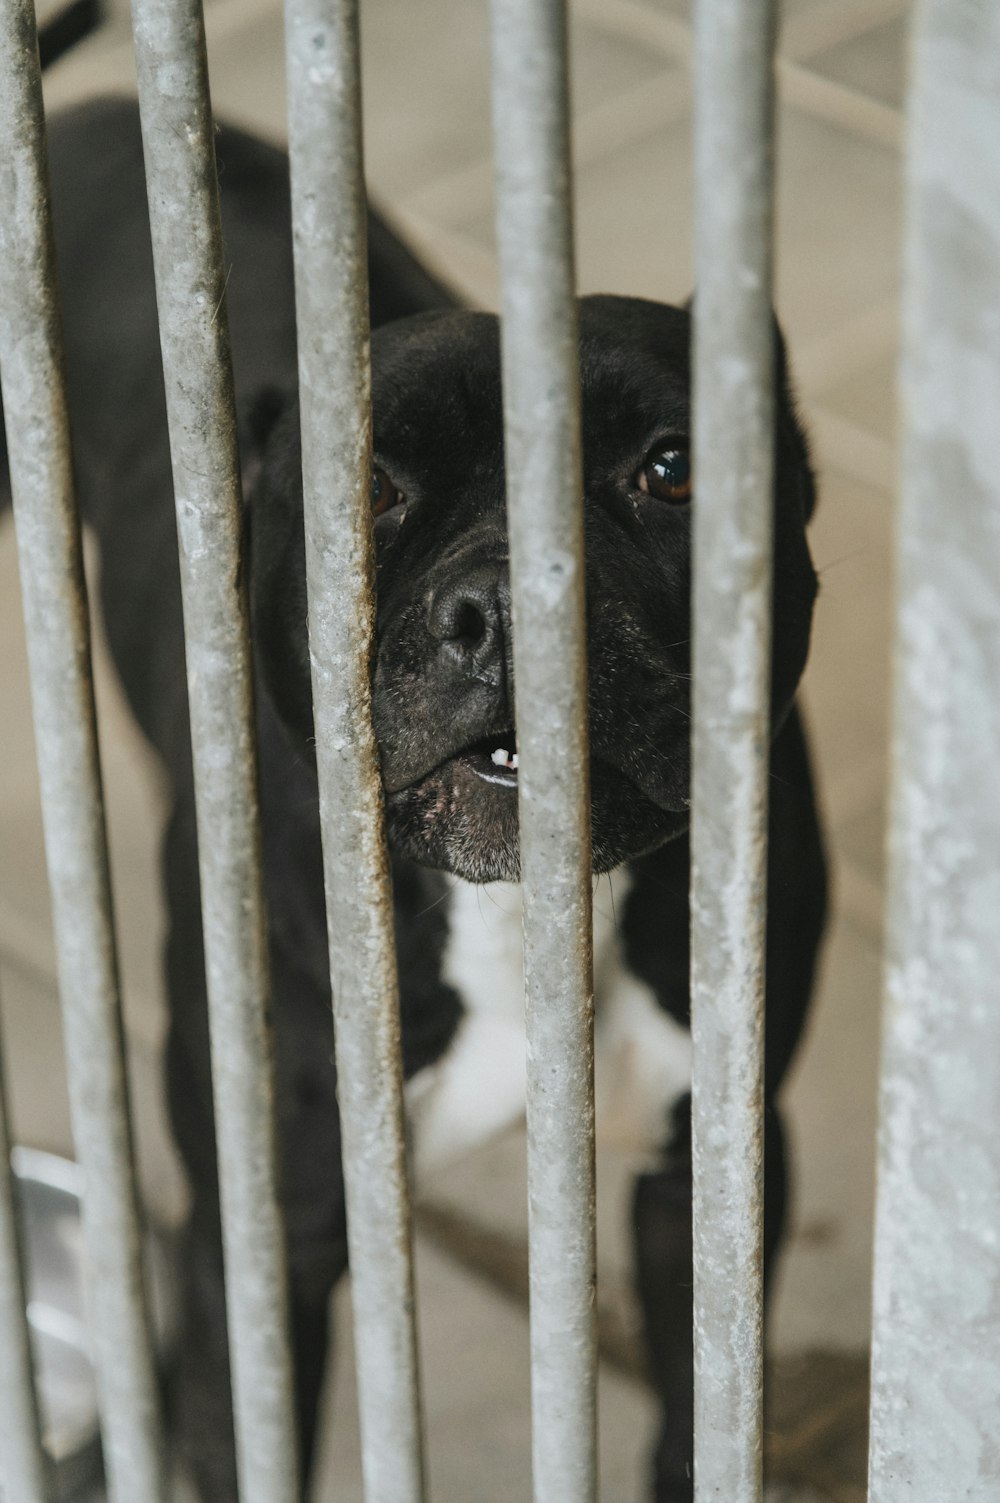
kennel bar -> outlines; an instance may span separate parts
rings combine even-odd
[[[493,116],[497,185],[497,226],[502,288],[502,359],[505,452],[514,651],[527,1050],[527,1100],[533,1487],[536,1503],[583,1503],[597,1496],[592,904],[578,331],[573,251],[566,6],[559,0],[494,0],[491,7]]]
[[[11,1148],[6,1108],[2,1051],[0,1046],[0,1495],[15,1503],[48,1503],[47,1463],[42,1448],[38,1399],[33,1375],[17,1189],[10,1165]]]
[[[2,0],[0,7],[0,367],[25,623],[73,1133],[85,1183],[83,1218],[90,1307],[94,1316],[94,1356],[110,1491],[115,1503],[166,1503],[164,1455],[150,1331],[144,1296],[143,1260],[123,1052],[121,1011],[79,524],[75,503],[49,209],[43,110],[33,9],[30,0]]]
[[[374,629],[369,322],[357,0],[287,0],[286,32],[309,631],[337,1066],[366,1503],[420,1503],[425,1483],[402,1089],[398,983],[380,771],[371,717],[371,667]]]
[[[201,0],[133,0],[133,27],[178,532],[190,712],[232,1387],[240,1495],[244,1503],[298,1503],[299,1494],[283,1226],[277,1195],[275,1126],[269,1027],[270,980],[261,872],[252,683],[245,584],[241,569],[242,498],[225,296],[226,285]]]
[[[766,0],[697,0],[695,12],[695,233],[694,432],[694,561],[691,1007],[693,1048],[692,1121],[694,1192],[695,1497],[734,1503],[759,1503],[762,1496],[762,1188],[763,1030],[774,410],[771,281],[774,14]]]
[[[1000,970],[1000,701],[996,688],[1000,646],[1000,500],[996,456],[1000,375],[1000,14],[996,7],[926,0],[918,7],[909,105],[902,363],[903,461],[897,553],[894,714],[873,1333],[869,1503],[936,1503],[945,1498],[993,1499],[1000,1489],[997,1401],[1000,1390],[1000,1087],[1000,1010],[997,1005]]]

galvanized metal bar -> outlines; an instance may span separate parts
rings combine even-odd
[[[356,1342],[364,1485],[367,1503],[418,1503],[425,1493],[403,1110],[397,974],[380,773],[372,724],[370,669],[374,624],[371,489],[370,357],[357,0],[287,0],[286,31],[309,625],[336,1050]]]
[[[42,1448],[38,1398],[34,1381],[30,1338],[26,1312],[27,1296],[16,1188],[10,1162],[10,1144],[5,1099],[3,1060],[0,1048],[0,1496],[17,1503],[48,1503],[47,1461]]]
[[[771,291],[773,16],[769,0],[698,0],[696,7],[694,445],[696,488],[694,540],[692,871],[692,970],[695,1358],[695,1497],[731,1503],[758,1503],[762,1496],[762,1171],[763,1027],[773,468],[772,322]]]
[[[133,22],[180,551],[226,1285],[239,1482],[244,1503],[298,1503],[299,1491],[288,1324],[284,1234],[277,1196],[274,1111],[268,1019],[270,981],[261,875],[252,682],[246,600],[240,569],[242,502],[225,297],[225,278],[202,12],[199,0],[133,0]]]
[[[904,290],[902,489],[898,538],[892,796],[875,1270],[869,1499],[873,1503],[923,1503],[1000,1497],[1000,923],[1000,695],[1000,485],[996,456],[1000,377],[1000,9],[925,0],[918,8],[909,116],[908,203]]]
[[[582,1503],[596,1496],[596,1382],[592,920],[584,554],[577,310],[575,292],[569,139],[566,6],[559,0],[492,0],[493,117],[497,176],[497,221],[502,279],[502,352],[519,774],[519,808],[528,1052],[528,1167],[534,1496],[538,1503]]]
[[[90,666],[89,629],[73,483],[49,212],[44,124],[33,11],[30,0],[4,0],[0,8],[0,366],[25,620],[75,1148],[85,1175],[83,1211],[87,1274],[106,1468],[115,1503],[164,1503],[166,1492],[157,1387],[144,1297],[140,1223],[135,1188],[103,803]]]

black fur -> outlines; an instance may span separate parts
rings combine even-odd
[[[478,881],[517,877],[519,861],[514,794],[476,776],[472,744],[514,725],[498,337],[493,316],[461,310],[374,215],[370,252],[376,462],[406,501],[376,520],[378,604],[374,697],[392,851],[407,1076],[441,1055],[457,1027],[463,1003],[439,974],[447,921],[444,870]],[[134,713],[168,772],[172,803],[162,860],[170,922],[165,961],[172,1009],[168,1069],[171,1115],[195,1196],[186,1247],[178,1426],[206,1503],[235,1501],[192,785],[171,485],[137,117],[131,102],[106,100],[56,121],[50,147],[79,493],[85,518],[101,540],[101,598],[112,651]],[[287,165],[281,153],[225,127],[216,138],[229,276],[228,295],[244,472],[254,480],[248,515],[266,895],[269,913],[283,1201],[287,1220],[301,1441],[309,1460],[327,1343],[327,1296],[347,1261],[335,1089],[307,651]],[[634,882],[620,923],[626,962],[675,1018],[687,1020],[690,511],[643,494],[635,479],[650,451],[689,432],[689,312],[631,299],[596,297],[581,302],[581,336],[595,869],[629,863]],[[803,530],[813,507],[813,478],[788,389],[780,337],[775,498],[775,580],[767,995],[767,1246],[770,1260],[785,1216],[785,1152],[774,1098],[802,1028],[825,912],[824,864],[805,741],[793,699],[807,653],[815,581]],[[636,1183],[636,1269],[652,1372],[665,1408],[653,1486],[657,1503],[691,1500],[690,1171],[688,1107],[683,1102],[664,1132],[662,1163]]]
[[[99,28],[102,18],[102,6],[99,0],[71,0],[68,4],[51,16],[37,31],[38,52],[41,69],[46,70]]]

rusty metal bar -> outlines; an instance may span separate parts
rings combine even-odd
[[[287,0],[286,29],[309,625],[337,1065],[356,1341],[364,1484],[367,1503],[417,1503],[424,1497],[424,1468],[403,1115],[398,986],[379,765],[371,720],[370,666],[374,623],[371,505],[370,366],[357,0]]]
[[[996,454],[1000,376],[1000,9],[925,0],[916,13],[916,43],[909,109],[908,208],[904,287],[902,487],[897,552],[895,704],[874,1306],[869,1497],[873,1503],[933,1503],[945,1498],[985,1499],[1000,1496],[1000,1008],[997,1004],[1000,972],[1000,699],[996,689],[1000,652],[1000,494]]]
[[[90,664],[89,633],[62,371],[62,344],[54,283],[41,91],[32,7],[21,0],[4,0],[0,30],[0,360],[26,628],[44,821],[75,1146],[86,1176],[83,1204],[87,1272],[108,1481],[116,1503],[165,1503],[165,1483],[158,1398],[143,1292],[143,1259],[134,1179],[108,860]]]
[[[762,1148],[764,963],[773,467],[773,430],[771,288],[773,16],[769,0],[697,0],[695,23],[695,225],[694,472],[697,477],[694,538],[692,873],[692,980],[695,1335],[695,1497],[729,1503],[759,1503],[762,1496]]]
[[[3,1061],[0,1049],[0,1495],[18,1503],[48,1503],[47,1462],[42,1448],[38,1399],[34,1381],[30,1338],[26,1312],[26,1289],[16,1187],[10,1163],[10,1144],[5,1103]]]
[[[133,23],[179,539],[194,770],[227,1305],[239,1482],[244,1503],[298,1503],[299,1491],[288,1322],[284,1235],[277,1196],[274,1111],[268,1019],[270,987],[266,926],[261,879],[252,682],[245,592],[239,570],[242,502],[225,297],[225,278],[202,12],[199,0],[133,0]]]
[[[165,1503],[166,1489],[157,1386],[143,1292],[142,1244],[135,1187],[103,802],[90,665],[88,617],[73,482],[49,214],[44,124],[34,20],[31,0],[3,0],[0,10],[0,367],[25,619],[74,1140],[85,1178],[83,1209],[87,1278],[106,1467],[114,1503]]]
[[[571,205],[566,8],[561,0],[492,0],[493,117],[497,176],[497,220],[503,295],[502,351],[519,773],[519,813],[528,1048],[528,1167],[534,1496],[538,1503],[585,1503],[596,1496],[596,1382],[592,925],[588,737],[578,336]]]

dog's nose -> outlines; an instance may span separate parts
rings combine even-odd
[[[494,664],[499,669],[504,668],[510,635],[510,591],[506,573],[493,566],[484,566],[455,580],[442,583],[431,595],[428,606],[428,629],[434,639],[479,668]]]

